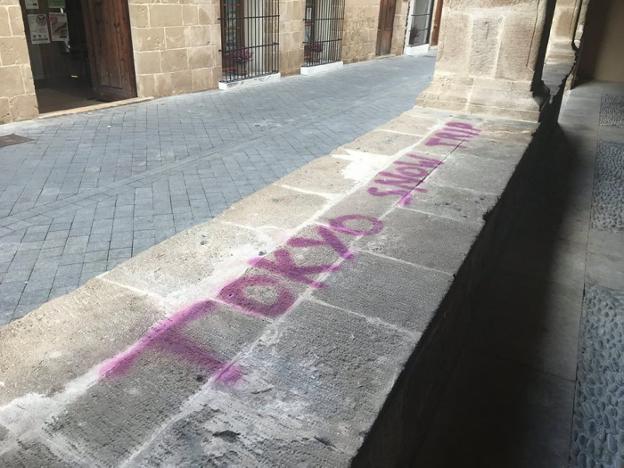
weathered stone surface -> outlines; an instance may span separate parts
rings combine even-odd
[[[304,190],[321,195],[331,195],[344,194],[357,184],[358,180],[353,175],[354,171],[350,169],[349,161],[335,157],[326,156],[315,160],[298,170],[293,172],[279,181],[280,185],[291,187],[295,187],[300,190]]]
[[[365,250],[451,274],[456,274],[477,237],[479,230],[477,226],[403,209],[397,209],[384,218],[384,231],[373,238],[365,238],[359,241],[359,245]]]
[[[142,336],[150,326],[165,316],[166,310],[163,304],[146,294],[141,294],[97,279],[91,281],[74,293],[51,301],[26,317],[0,329],[0,378],[3,383],[0,401],[3,404],[28,393],[50,395],[60,391],[66,383],[86,373],[94,366],[124,349]]]
[[[454,155],[444,160],[444,164],[440,167],[430,176],[429,180],[434,183],[441,185],[445,185],[461,189],[466,189],[484,193],[499,194],[502,192],[515,168],[514,161],[495,160],[467,155]]]
[[[397,326],[413,332],[423,332],[430,322],[449,288],[453,278],[448,275],[431,271],[397,261],[362,252],[356,258],[347,268],[329,278],[326,282],[327,287],[315,291],[314,297],[335,306],[358,313],[364,316]]]
[[[427,192],[418,194],[406,208],[446,218],[454,219],[460,222],[467,222],[479,225],[484,224],[488,213],[493,210],[498,200],[496,196],[489,194],[439,185],[430,182],[423,185]]]
[[[387,155],[389,156],[394,155],[398,152],[418,143],[419,137],[415,136],[398,134],[393,132],[379,131],[374,131],[368,133],[352,142],[339,148],[337,151],[338,154],[350,150],[359,151],[376,154]]]
[[[218,222],[213,222],[197,226],[167,240],[131,259],[101,277],[104,279],[166,298],[172,304],[183,305],[191,301],[201,299],[217,292],[228,278],[233,278],[244,271],[244,264],[248,259],[273,249],[278,243],[268,236],[262,236],[252,230]]]
[[[0,454],[0,465],[8,467],[23,467],[27,468],[36,466],[54,468],[68,468],[74,465],[57,457],[50,449],[40,442],[28,442],[19,444],[19,447]]]
[[[154,338],[154,344],[145,348],[130,365],[114,368],[95,385],[66,407],[64,412],[48,423],[45,432],[52,438],[61,435],[72,440],[80,453],[88,453],[94,459],[105,465],[116,465],[129,456],[170,416],[176,414],[184,401],[199,390],[210,378],[258,336],[266,324],[263,320],[247,316],[219,305],[215,310],[181,327],[174,335]],[[201,355],[208,352],[212,357]]]
[[[294,229],[303,223],[325,207],[328,203],[326,198],[272,185],[235,204],[224,212],[220,218],[223,221],[256,228],[275,228],[281,230]]]

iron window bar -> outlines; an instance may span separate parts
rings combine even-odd
[[[315,66],[340,61],[342,52],[342,40],[344,16],[345,0],[306,0],[305,12],[304,59],[304,66]]]
[[[222,82],[230,82],[263,76],[279,72],[279,0],[221,0],[221,18],[220,16],[222,43]]]

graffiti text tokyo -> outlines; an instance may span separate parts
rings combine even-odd
[[[249,261],[254,268],[253,272],[248,271],[221,289],[216,299],[208,299],[194,303],[151,327],[149,331],[128,349],[105,362],[100,369],[100,376],[115,377],[125,374],[148,349],[175,354],[217,376],[220,381],[231,382],[240,378],[241,373],[236,365],[221,360],[212,352],[185,335],[183,329],[190,323],[217,311],[220,303],[232,306],[243,313],[270,318],[276,318],[286,313],[298,300],[289,283],[296,283],[313,288],[322,288],[326,286],[318,277],[340,270],[346,261],[354,260],[355,256],[345,240],[350,237],[357,238],[378,235],[383,229],[383,223],[380,219],[360,214],[350,214],[331,219],[326,225],[312,225],[313,234],[309,236],[296,236],[289,239],[284,246],[273,252],[271,256],[258,257]],[[396,161],[392,170],[380,172],[373,184],[390,185],[394,183],[397,187],[384,191],[374,185],[367,190],[369,194],[376,197],[390,195],[398,196],[400,204],[408,204],[415,192],[424,192],[419,186],[432,171],[443,163],[439,160],[414,153],[406,153],[407,161]],[[448,122],[444,129],[435,133],[424,143],[428,146],[445,145],[449,139],[457,138],[459,142],[479,135],[479,130],[466,123],[458,122]],[[334,262],[311,265],[296,263],[296,249],[324,248],[334,253]],[[259,288],[270,293],[268,302],[258,299],[248,292]]]

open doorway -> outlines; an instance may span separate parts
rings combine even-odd
[[[26,31],[31,65],[40,113],[71,109],[111,101],[136,97],[136,83],[133,63],[127,0],[20,0]]]

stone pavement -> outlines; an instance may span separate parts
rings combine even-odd
[[[347,66],[341,71],[314,77],[292,77],[273,84],[230,92],[209,92],[185,95],[89,113],[1,126],[0,134],[14,133],[31,138],[34,142],[0,148],[0,324],[19,318],[46,301],[77,288],[80,284],[176,233],[212,218],[235,202],[332,149],[350,141],[411,107],[419,91],[430,81],[435,58],[428,56],[415,58],[406,56]]]
[[[414,461],[415,466],[436,467],[622,467],[624,462],[624,86],[590,82],[573,90],[565,100],[560,119],[563,141],[541,176],[533,181],[525,210],[517,213],[517,223],[508,245],[490,279],[482,284],[475,300],[478,319],[470,330],[471,338],[455,372],[422,452]]]

